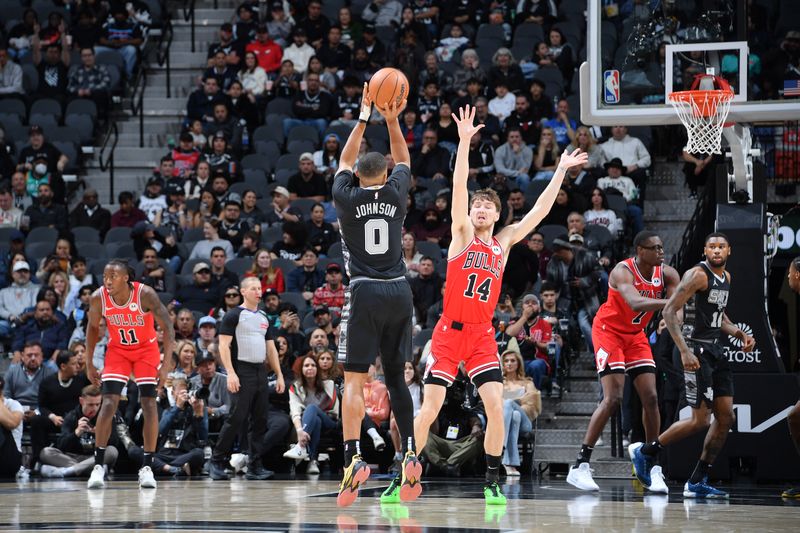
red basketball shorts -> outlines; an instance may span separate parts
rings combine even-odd
[[[106,353],[102,377],[103,381],[114,381],[127,383],[132,373],[137,385],[149,384],[157,385],[161,357],[156,343],[144,348],[129,350],[122,350],[109,348]]]
[[[438,322],[432,336],[431,349],[426,366],[425,377],[431,376],[452,384],[457,375],[459,365],[463,360],[467,372],[471,380],[480,374],[495,369],[500,370],[501,366],[494,335],[495,331],[491,323],[479,324],[463,324],[451,321],[443,316]]]
[[[634,333],[620,333],[606,327],[599,321],[595,321],[592,328],[592,340],[595,350],[595,359],[597,371],[601,376],[612,373],[626,373],[636,374],[655,371],[655,365],[650,345],[645,334],[641,331]]]

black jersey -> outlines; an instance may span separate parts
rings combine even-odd
[[[708,281],[706,290],[695,294],[695,314],[691,339],[708,342],[716,342],[720,339],[723,316],[729,298],[730,282],[726,272],[719,278],[705,261],[698,264],[706,274]]]
[[[403,223],[406,215],[406,205],[410,183],[410,170],[407,165],[398,164],[394,168],[385,185],[373,188],[361,188],[354,181],[354,177],[352,171],[340,171],[335,176],[332,191],[343,242],[342,251],[348,276],[378,279],[391,279],[405,276],[406,270],[401,248]]]

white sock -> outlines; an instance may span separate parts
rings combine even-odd
[[[402,453],[398,452],[397,451],[394,455],[394,460],[398,461],[402,461],[403,460],[403,456]]]
[[[77,473],[74,468],[75,467],[63,467],[61,470],[64,477],[68,477],[75,476]]]
[[[367,431],[368,435],[374,440],[378,439],[382,439],[376,428],[369,428]]]

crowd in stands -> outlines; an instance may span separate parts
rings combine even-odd
[[[87,356],[102,370],[105,342],[89,355],[84,350],[89,296],[100,284],[106,258],[128,257],[135,280],[153,287],[175,320],[178,363],[162,398],[157,471],[171,475],[199,475],[230,404],[215,336],[223,314],[243,302],[238,286],[244,277],[258,277],[289,389],[282,395],[271,391],[267,441],[265,463],[275,469],[282,453],[316,474],[325,455],[336,465],[335,448],[343,373],[335,356],[347,277],[330,190],[339,155],[358,113],[361,87],[377,69],[390,64],[404,71],[413,89],[400,125],[411,152],[412,176],[402,247],[414,297],[416,358],[405,376],[419,409],[420,380],[432,328],[442,312],[447,248],[450,241],[450,184],[458,135],[450,113],[469,103],[484,127],[471,141],[469,188],[493,187],[504,201],[498,228],[522,219],[554,174],[561,153],[579,148],[590,155],[586,166],[569,170],[554,206],[538,230],[510,251],[495,321],[507,386],[505,470],[512,476],[521,462],[516,447],[542,408],[538,390],[555,391],[570,359],[592,347],[591,320],[606,295],[608,274],[635,233],[643,229],[642,195],[654,161],[645,142],[622,125],[605,130],[580,125],[575,71],[584,38],[567,30],[577,25],[570,1],[491,1],[383,0],[343,2],[242,1],[210,46],[196,89],[189,96],[178,142],[167,149],[142,192],[122,191],[114,213],[100,204],[96,190],[88,189],[70,210],[62,175],[76,163],[49,140],[58,123],[31,113],[24,138],[11,138],[40,99],[56,100],[59,119],[75,101],[94,102],[94,117],[108,112],[109,96],[134,75],[149,21],[146,1],[58,0],[46,14],[25,8],[0,45],[0,105],[12,98],[25,103],[20,114],[0,112],[5,139],[0,146],[0,229],[3,245],[0,267],[0,336],[13,363],[0,387],[0,450],[21,449],[20,412],[33,451],[29,465],[47,477],[85,475],[100,396],[82,374]],[[480,403],[464,377],[448,391],[444,409],[426,449],[429,464],[448,474],[475,467],[485,421]],[[399,440],[378,365],[365,392],[368,414],[364,427],[366,449],[391,467]],[[135,383],[128,383],[106,460],[122,473],[141,463],[141,419]],[[388,152],[388,135],[378,112],[371,117],[360,152]],[[695,193],[710,160],[701,154],[685,154]],[[12,455],[1,453],[0,475],[15,474]],[[31,68],[37,72],[27,89],[22,76]]]

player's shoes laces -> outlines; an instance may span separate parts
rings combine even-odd
[[[89,479],[87,485],[88,489],[97,489],[105,487],[105,469],[103,465],[95,465],[92,471]]]
[[[782,498],[800,498],[800,488],[791,488],[784,490],[781,495]]]
[[[593,479],[591,469],[589,463],[583,462],[576,468],[574,465],[570,467],[568,475],[566,479],[568,483],[581,490],[590,491],[600,491],[599,487]]]
[[[400,494],[400,490],[402,483],[402,476],[399,474],[392,479],[390,486],[380,495],[380,502],[383,504],[393,504],[401,502]]]
[[[668,494],[668,488],[664,480],[661,466],[656,465],[651,468],[650,473],[651,483],[648,488],[650,492]]]
[[[139,487],[142,488],[157,488],[157,483],[155,479],[151,468],[147,466],[140,468],[138,473]]]
[[[402,480],[400,490],[400,499],[404,502],[408,502],[416,500],[420,495],[422,491],[421,479],[422,473],[422,465],[413,451],[410,450],[406,452],[402,465]]]
[[[728,499],[729,495],[725,492],[708,485],[707,480],[707,476],[698,483],[692,483],[688,480],[684,487],[683,495],[687,498],[696,498],[719,499]]]
[[[649,458],[640,451],[644,444],[640,442],[629,444],[628,448],[629,456],[634,469],[634,473],[640,483],[646,487],[650,487],[651,483]]]
[[[361,485],[369,478],[370,472],[368,464],[364,461],[360,455],[355,455],[352,459],[350,465],[345,468],[337,499],[337,505],[340,507],[346,507],[352,504],[358,496],[358,491]]]
[[[486,505],[505,505],[507,502],[506,497],[502,493],[500,489],[499,484],[495,481],[485,484],[483,491]]]

